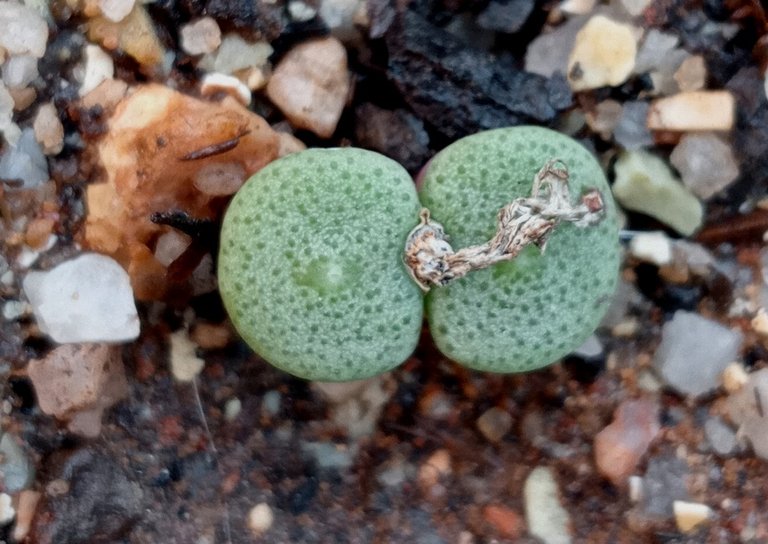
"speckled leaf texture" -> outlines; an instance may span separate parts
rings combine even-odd
[[[454,249],[482,243],[494,235],[498,210],[519,196],[529,196],[535,174],[550,158],[562,159],[570,172],[569,184],[573,203],[589,188],[598,188],[606,202],[606,216],[599,225],[582,229],[565,222],[556,227],[542,255],[536,247],[529,247],[515,260],[474,272],[446,287],[434,289],[428,294],[426,309],[431,332],[438,347],[445,355],[470,368],[501,373],[530,371],[550,364],[576,348],[593,332],[607,308],[617,282],[619,253],[616,207],[602,170],[591,154],[576,141],[548,129],[525,126],[492,130],[467,137],[452,144],[436,156],[427,169],[420,194],[422,203],[431,210],[433,218],[443,224]]]
[[[422,323],[423,296],[409,276],[401,260],[405,238],[418,220],[419,201],[411,178],[401,166],[386,157],[361,149],[312,149],[284,157],[268,165],[249,180],[234,198],[223,222],[219,263],[220,294],[235,326],[251,347],[267,361],[290,373],[307,379],[335,381],[359,379],[385,372],[403,362],[415,349]]]

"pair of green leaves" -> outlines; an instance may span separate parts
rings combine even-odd
[[[446,356],[471,368],[495,372],[521,372],[545,366],[578,347],[599,323],[615,287],[619,255],[615,206],[602,170],[590,153],[574,140],[547,129],[535,127],[518,127],[488,131],[459,140],[439,153],[428,165],[419,194],[405,169],[380,154],[358,149],[311,149],[276,160],[254,175],[235,196],[224,219],[219,260],[219,281],[222,297],[236,329],[260,356],[285,371],[307,379],[341,381],[368,377],[388,370],[403,362],[414,350],[420,334],[425,308],[434,342]],[[555,157],[567,165],[572,196],[594,187],[602,193],[607,214],[598,225],[581,229],[569,223],[559,224],[548,240],[545,253],[529,246],[514,260],[476,271],[448,285],[424,295],[408,274],[402,259],[406,237],[417,223],[422,205],[430,209],[433,218],[442,223],[454,249],[485,242],[494,235],[498,210],[518,197],[529,196],[534,176],[544,164]]]

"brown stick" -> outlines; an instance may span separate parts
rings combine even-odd
[[[568,184],[568,170],[560,160],[551,160],[541,168],[534,178],[531,196],[516,199],[501,209],[497,219],[497,232],[489,242],[454,251],[448,242],[442,225],[431,219],[429,209],[423,208],[420,213],[420,223],[411,232],[406,240],[404,261],[411,276],[424,292],[428,292],[432,286],[442,286],[475,270],[489,267],[497,263],[514,259],[527,245],[536,244],[543,253],[550,233],[562,221],[570,222],[580,227],[586,227],[598,223],[604,215],[604,205],[602,197],[597,189],[592,189],[583,195],[579,204],[571,205]]]

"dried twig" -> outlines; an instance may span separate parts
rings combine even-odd
[[[598,223],[604,215],[604,205],[602,197],[597,189],[592,189],[583,195],[579,204],[571,205],[568,183],[568,172],[562,161],[552,160],[543,166],[534,178],[531,196],[517,199],[499,210],[497,231],[493,238],[487,243],[454,251],[448,242],[442,225],[431,219],[429,209],[423,208],[420,214],[421,222],[411,232],[406,241],[404,261],[412,278],[426,292],[433,286],[441,286],[466,275],[473,270],[486,268],[497,263],[514,259],[528,244],[536,244],[543,252],[549,236],[554,228],[562,221],[570,222],[582,228]]]

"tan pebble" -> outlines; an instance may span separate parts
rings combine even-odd
[[[639,329],[640,325],[637,319],[630,317],[615,325],[611,330],[612,335],[619,338],[630,338],[636,335]]]
[[[497,407],[492,407],[483,413],[478,419],[476,423],[478,429],[485,438],[492,442],[498,442],[508,433],[512,425],[512,416],[506,411]]]
[[[735,101],[733,95],[728,91],[692,91],[679,93],[673,96],[657,99],[652,103],[648,114],[647,127],[652,130],[683,131],[702,131],[706,130],[721,131],[731,130],[734,124],[735,116]]]
[[[612,20],[602,15],[597,15],[592,17],[577,35],[568,63],[568,81],[574,91],[588,90],[606,86],[618,86],[627,80],[634,68],[637,49],[637,40],[632,27]]]
[[[122,80],[108,79],[100,84],[81,99],[81,103],[83,107],[88,108],[99,106],[107,112],[112,112],[117,105],[125,96],[128,90],[128,84]]]
[[[216,21],[210,17],[202,17],[202,18],[183,26],[180,33],[182,50],[191,55],[197,55],[214,52],[221,43],[222,38],[220,29]]]
[[[194,327],[191,336],[192,340],[203,349],[220,349],[227,346],[233,337],[230,330],[226,325],[218,325],[206,323],[197,323]]]
[[[69,492],[70,486],[68,481],[63,479],[56,479],[49,482],[45,487],[46,494],[50,496],[61,496],[66,494]]]
[[[23,111],[33,104],[37,97],[37,93],[35,89],[31,87],[26,87],[24,88],[8,88],[7,90],[14,102],[14,106],[13,107],[14,111]]]
[[[66,420],[70,419],[78,412],[111,406],[127,394],[127,384],[119,348],[105,344],[65,344],[54,349],[43,359],[34,359],[29,363],[28,373],[37,394],[39,406],[44,413]]]
[[[705,88],[707,72],[703,56],[699,55],[695,55],[685,59],[677,70],[673,76],[678,85],[681,92],[695,91]]]
[[[196,355],[196,351],[197,345],[191,341],[189,336],[184,328],[170,334],[170,356],[171,370],[175,379],[181,382],[191,382],[201,372],[204,366],[205,362]]]
[[[768,314],[764,308],[760,308],[757,313],[755,317],[751,321],[751,326],[753,330],[763,338],[768,338]]]
[[[16,523],[13,532],[13,537],[16,542],[20,542],[24,540],[28,534],[31,527],[31,523],[34,516],[41,493],[29,490],[25,490],[20,492],[16,509]]]
[[[733,362],[726,367],[721,376],[724,389],[729,393],[733,394],[741,390],[744,386],[749,381],[749,377],[743,365],[739,362]]]
[[[268,531],[274,522],[274,515],[270,506],[266,503],[260,503],[249,510],[247,522],[249,529],[257,536],[262,534]]]
[[[25,233],[25,242],[31,249],[40,249],[44,247],[48,241],[55,225],[55,220],[49,217],[43,217],[34,219],[28,223]]]
[[[278,156],[281,157],[304,150],[306,148],[306,144],[292,134],[284,132],[279,132],[280,143],[279,147]]]
[[[558,8],[563,12],[573,15],[585,15],[591,13],[596,4],[597,0],[563,0]]]
[[[705,504],[682,501],[673,501],[673,508],[676,524],[679,530],[685,533],[693,531],[696,527],[709,520],[712,516],[713,512],[711,508]]]
[[[235,74],[251,91],[261,90],[266,84],[268,79],[264,69],[257,67],[251,67],[240,71]]]
[[[419,468],[418,476],[418,480],[423,488],[428,489],[440,482],[440,478],[451,473],[451,457],[449,452],[444,449],[439,449],[432,454]]]
[[[275,69],[267,85],[266,90],[268,96],[295,127],[309,130],[324,138],[329,138],[335,130],[346,102],[350,87],[350,80],[347,68],[347,54],[341,42],[335,38],[331,37],[302,43],[289,51]]]
[[[51,102],[40,105],[33,123],[33,128],[37,142],[41,145],[43,152],[47,155],[56,155],[63,149],[64,129],[54,105]]]
[[[219,73],[209,73],[203,77],[200,88],[202,96],[209,97],[219,93],[223,92],[233,97],[244,106],[249,105],[251,100],[251,92],[249,88],[236,77]]]

